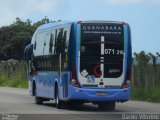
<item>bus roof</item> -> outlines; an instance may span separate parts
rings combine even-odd
[[[58,26],[63,25],[71,24],[75,22],[79,23],[77,22],[82,23],[109,23],[122,24],[127,24],[124,22],[118,21],[114,21],[100,20],[87,20],[85,21],[62,21],[58,22],[48,23],[45,24],[40,26],[37,30],[38,31],[46,29],[53,27],[54,27]]]
[[[47,23],[43,25],[42,25],[39,27],[38,27],[37,31],[49,28],[58,26],[62,25],[71,24],[74,22],[68,21],[61,21],[59,22]]]

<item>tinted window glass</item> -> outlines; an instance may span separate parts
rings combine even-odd
[[[80,57],[80,72],[84,73],[82,72],[85,70],[90,75],[94,75],[97,77],[101,77],[103,71],[103,77],[111,78],[115,78],[120,77],[123,71],[123,64],[124,44],[124,37],[123,26],[122,24],[106,23],[82,23],[81,26],[81,38]],[[102,67],[103,65],[103,69]]]

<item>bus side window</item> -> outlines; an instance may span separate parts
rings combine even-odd
[[[49,52],[50,54],[53,53],[54,40],[54,34],[52,32],[50,36],[49,48]]]
[[[53,43],[54,45],[54,54],[58,54],[61,53],[63,53],[61,54],[66,53],[68,46],[67,34],[67,30],[64,30],[64,28],[60,28],[60,29],[55,31],[55,41],[53,40],[55,43]]]
[[[63,28],[60,28],[58,34],[57,39],[57,43],[56,52],[59,53],[63,53],[63,49],[64,49],[62,44],[63,42]]]
[[[57,32],[58,30],[56,28],[55,33],[55,37],[54,50],[54,54],[57,54],[57,50],[56,52],[57,48]]]
[[[58,31],[57,38],[56,36],[56,40],[55,43],[56,41],[55,46],[56,53],[64,53],[65,52],[65,48],[66,36],[66,32],[62,32],[64,31],[63,28],[60,28]]]
[[[65,53],[69,50],[68,49],[67,36],[67,31],[66,30],[64,31],[63,40],[62,47],[64,48],[63,51],[63,53]]]

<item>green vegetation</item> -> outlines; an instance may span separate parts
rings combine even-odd
[[[2,76],[1,74],[0,82],[0,86],[6,87],[10,87],[23,88],[28,88],[28,81],[25,79],[21,79],[21,76],[18,76],[17,78],[16,74],[12,80],[10,80],[6,79],[6,76]]]
[[[134,100],[138,100],[154,102],[160,102],[160,65],[159,57],[152,54],[151,53],[147,54],[143,51],[139,53],[134,53],[134,58],[132,70],[132,83],[131,98]]]
[[[160,102],[160,87],[158,86],[152,87],[154,86],[145,88],[141,87],[135,87],[137,88],[132,87],[131,92],[131,99],[136,100],[144,101],[155,102]]]
[[[28,84],[27,77],[27,66],[25,62],[21,61],[22,60],[23,60],[24,53],[24,49],[26,46],[26,45],[30,44],[32,36],[36,29],[41,25],[47,23],[56,22],[51,20],[50,20],[46,17],[41,20],[34,23],[32,23],[32,21],[28,19],[26,21],[22,21],[20,18],[16,18],[15,22],[8,26],[4,26],[0,28],[0,71],[0,86],[17,87],[27,88]]]
[[[50,20],[46,17],[45,18],[37,22],[32,24],[32,23],[28,18],[26,21],[22,21],[20,18],[16,18],[15,22],[9,26],[4,26],[0,28],[0,60],[6,60],[11,59],[22,60],[23,58],[23,53],[25,46],[29,44],[31,41],[32,36],[36,29],[41,25],[46,23],[55,22]]]
[[[14,60],[10,59],[12,60],[5,61],[1,61],[0,64],[0,86],[11,87],[26,88],[28,87],[27,72],[27,65],[24,61],[20,61]]]

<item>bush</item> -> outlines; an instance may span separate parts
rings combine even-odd
[[[12,60],[5,61],[1,61],[0,64],[0,86],[13,87],[27,88],[28,84],[27,77],[27,64],[23,61],[19,61],[11,59]]]
[[[139,100],[153,102],[160,102],[160,94],[159,90],[160,92],[160,87],[158,86],[153,86],[149,87],[144,87],[146,88],[140,87],[132,87],[131,92],[131,98],[134,100]]]

